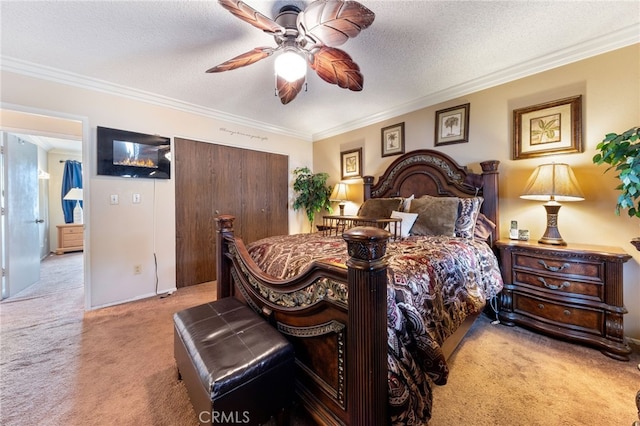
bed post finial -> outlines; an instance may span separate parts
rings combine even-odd
[[[215,218],[217,233],[216,243],[217,247],[216,257],[217,263],[217,299],[231,296],[231,281],[229,259],[228,261],[227,255],[229,252],[229,248],[225,238],[233,238],[233,224],[235,217],[231,215],[220,215]]]
[[[349,258],[347,262],[348,272],[348,318],[347,357],[348,363],[347,396],[350,425],[364,426],[383,425],[388,424],[387,413],[388,390],[387,379],[387,310],[386,306],[387,288],[387,263],[384,259],[387,241],[392,234],[379,228],[367,227],[355,227],[344,232],[343,237],[347,243]]]

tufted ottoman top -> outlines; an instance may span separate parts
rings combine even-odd
[[[256,313],[233,297],[229,297],[206,304],[187,309],[174,314],[174,323],[184,342],[185,347],[192,359],[204,388],[209,390],[212,401],[248,381],[256,378],[285,362],[292,362],[294,356],[293,347],[288,340]]]

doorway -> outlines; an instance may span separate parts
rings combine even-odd
[[[6,268],[2,283],[2,298],[11,297],[24,289],[25,283],[22,276],[27,276],[26,286],[39,280],[40,262],[57,249],[58,244],[57,225],[65,223],[61,205],[61,172],[64,168],[64,159],[83,160],[83,141],[86,127],[86,120],[57,117],[36,112],[2,109],[2,134],[3,142],[11,140],[21,147],[27,147],[30,152],[36,152],[35,160],[24,160],[31,165],[23,169],[12,172],[15,161],[11,154],[19,150],[5,150],[2,160],[2,189],[7,190],[3,205],[9,211],[19,210],[11,194],[21,190],[17,187],[11,188],[7,187],[9,173],[14,173],[13,181],[22,181],[27,169],[29,175],[25,182],[24,193],[30,193],[29,198],[19,194],[18,199],[28,198],[37,200],[25,216],[2,215],[2,253],[3,268]],[[10,234],[19,222],[30,223],[29,240],[34,236],[37,240],[35,246],[31,243],[28,256],[15,251],[23,245],[17,245]],[[86,290],[88,273],[85,249],[82,258],[84,273],[82,277]],[[85,293],[85,306],[89,299]],[[35,174],[35,186],[31,174]],[[88,176],[88,172],[83,171],[83,176]]]

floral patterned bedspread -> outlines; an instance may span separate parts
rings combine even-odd
[[[432,399],[431,384],[443,385],[447,382],[448,368],[440,345],[457,329],[467,316],[482,310],[489,299],[499,294],[503,284],[496,258],[487,243],[467,239],[447,237],[413,237],[400,241],[390,241],[387,246],[388,278],[387,290],[389,411],[393,424],[414,425],[427,423],[431,415]],[[343,263],[347,261],[346,242],[340,237],[329,237],[316,233],[272,237],[250,244],[248,250],[254,260],[263,271],[277,278],[290,278],[302,272],[312,261],[321,260]]]

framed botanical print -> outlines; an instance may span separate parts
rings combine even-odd
[[[470,104],[468,103],[463,105],[436,111],[435,124],[435,134],[434,145],[436,146],[460,143],[468,142],[469,138],[469,116]]]
[[[381,145],[382,143],[381,153],[382,157],[391,156],[401,154],[403,154],[405,150],[404,131],[404,122],[390,126],[381,129]]]
[[[358,148],[353,150],[341,152],[341,176],[342,180],[347,179],[361,177],[362,175],[362,148]]]
[[[582,97],[580,95],[513,110],[513,159],[523,159],[555,154],[562,154],[582,152]]]

